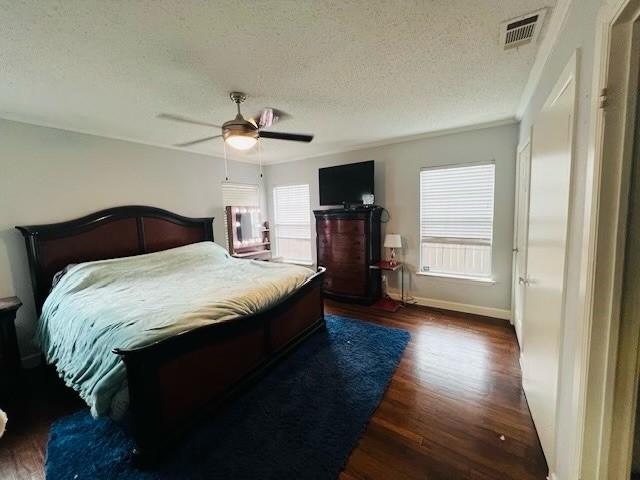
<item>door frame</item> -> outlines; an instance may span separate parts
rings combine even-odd
[[[516,179],[513,240],[512,253],[512,280],[511,303],[511,322],[515,327],[517,341],[519,342],[520,350],[522,350],[522,319],[516,316],[517,305],[516,307],[516,289],[519,288],[519,281],[517,273],[517,261],[522,252],[520,252],[517,244],[519,232],[521,202],[523,201],[523,192],[520,191],[520,170],[522,167],[522,152],[529,147],[528,169],[529,167],[528,181],[530,181],[531,157],[531,128],[526,139],[518,145],[516,156]],[[528,198],[526,213],[528,217]]]
[[[619,340],[640,334],[640,322],[621,323],[622,284],[627,227],[631,164],[633,152],[633,132],[638,84],[638,58],[631,56],[639,36],[633,27],[640,13],[640,0],[607,0],[600,10],[597,21],[592,90],[591,125],[588,142],[587,175],[585,198],[585,229],[582,240],[585,253],[581,266],[580,291],[584,296],[582,316],[585,320],[582,331],[578,332],[578,353],[576,365],[576,401],[578,412],[579,443],[576,447],[575,479],[629,478],[631,443],[633,433],[639,369],[638,347]]]

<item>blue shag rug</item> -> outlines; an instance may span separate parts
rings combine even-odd
[[[185,438],[162,464],[153,470],[136,470],[131,463],[132,440],[117,424],[107,418],[94,419],[84,410],[57,421],[51,428],[45,468],[47,480],[122,479],[303,479],[336,479],[378,405],[409,340],[409,333],[403,330],[384,327],[362,321],[326,314],[327,330],[314,334],[251,388]]]

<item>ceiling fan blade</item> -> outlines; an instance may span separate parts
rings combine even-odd
[[[304,142],[308,143],[312,141],[314,137],[313,135],[297,134],[277,132],[264,131],[260,131],[258,135],[262,138],[267,138],[285,140],[293,141]]]
[[[214,139],[222,137],[222,135],[215,135],[217,136],[212,136],[199,139],[192,141],[176,144],[174,144],[174,146],[179,147],[185,147],[204,142]]]
[[[267,128],[278,122],[290,118],[292,116],[281,110],[273,108],[264,108],[256,115],[249,119],[256,127],[261,128]]]
[[[170,114],[164,113],[160,113],[157,118],[158,118],[192,124],[213,127],[218,128],[222,128],[221,126],[206,122],[198,120],[192,119],[179,115]]]

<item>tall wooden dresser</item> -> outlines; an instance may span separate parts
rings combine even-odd
[[[381,278],[380,271],[369,267],[380,261],[381,245],[381,220],[382,208],[378,207],[371,208],[315,210],[317,241],[317,263],[327,269],[324,279],[324,296],[338,300],[369,304],[375,302],[381,295]]]

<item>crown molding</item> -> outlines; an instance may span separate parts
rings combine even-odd
[[[0,121],[4,121],[26,125],[35,127],[46,128],[77,134],[119,141],[136,144],[177,151],[193,155],[206,157],[224,161],[224,158],[214,154],[198,152],[175,146],[143,141],[127,137],[100,134],[90,130],[62,128],[45,122],[29,122],[9,116],[0,113]],[[241,157],[236,155],[230,154],[227,160],[258,165],[258,160]]]
[[[335,149],[300,157],[295,157],[278,161],[270,161],[264,165],[270,165],[286,163],[310,159],[324,156],[369,149],[378,147],[410,142],[430,138],[456,134],[466,132],[509,125],[513,125],[520,122],[514,117],[508,117],[499,120],[470,125],[438,130],[411,135],[391,138],[383,140],[359,144]]]
[[[280,160],[263,161],[263,166],[286,163],[342,153],[414,141],[424,139],[502,126],[517,124],[518,120],[514,117],[509,117],[498,120],[438,130],[405,136],[395,137],[383,140],[359,144],[325,151],[306,156],[287,158]],[[168,145],[142,141],[126,137],[101,135],[92,131],[67,129],[51,125],[44,122],[34,123],[11,118],[0,114],[0,120],[56,130],[101,138],[108,139],[178,151],[184,153],[213,158],[224,162],[224,158],[217,155],[193,151]],[[250,158],[242,156],[237,156],[232,153],[228,155],[228,160],[244,163],[258,165],[259,161],[254,157]]]

